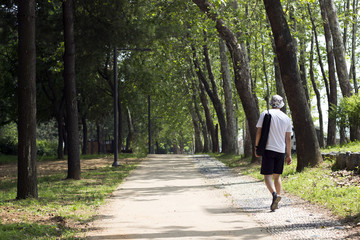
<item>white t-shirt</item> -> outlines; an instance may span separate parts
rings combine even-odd
[[[292,133],[292,126],[291,119],[284,113],[279,109],[270,109],[271,119],[269,134],[267,144],[265,149],[281,153],[285,153],[286,149],[286,145],[285,138],[287,132]],[[256,126],[257,128],[261,128],[263,123],[264,115],[269,111],[265,110],[267,111],[262,112]]]

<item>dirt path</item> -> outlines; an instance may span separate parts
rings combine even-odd
[[[192,158],[184,155],[149,155],[139,166],[113,194],[109,202],[98,210],[98,220],[92,223],[92,228],[87,235],[87,239],[209,239],[225,240],[238,239],[273,239],[262,226],[257,223],[247,214],[233,207],[231,200],[226,194],[208,181],[197,169]]]

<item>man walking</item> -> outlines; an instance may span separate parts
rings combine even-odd
[[[287,164],[290,165],[292,161],[291,154],[291,138],[292,128],[291,119],[284,113],[280,109],[285,105],[282,97],[278,95],[274,95],[269,103],[272,107],[269,112],[271,115],[271,121],[268,139],[264,152],[262,156],[261,173],[264,177],[265,183],[273,198],[270,208],[273,211],[278,208],[278,204],[281,199],[280,195],[281,191],[281,180],[280,175],[282,174],[284,166],[284,159],[286,159]],[[268,111],[264,111],[261,115],[256,125],[257,129],[255,145],[257,147],[260,139],[263,120],[265,115]],[[256,153],[256,148],[255,151],[255,156],[259,157]],[[284,157],[286,152],[286,158]]]

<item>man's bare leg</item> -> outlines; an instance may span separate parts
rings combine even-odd
[[[281,179],[279,174],[275,174],[271,175],[264,175],[265,184],[272,195],[273,196],[273,200],[271,205],[270,207],[271,211],[276,211],[274,210],[278,208],[278,204],[281,199],[281,197],[277,195],[277,191],[279,194],[281,191]],[[273,179],[274,177],[274,181]]]

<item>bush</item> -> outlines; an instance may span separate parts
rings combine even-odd
[[[17,155],[18,144],[17,137],[17,128],[15,123],[11,123],[3,126],[0,128],[0,153],[2,153],[8,155]]]
[[[338,106],[332,106],[333,111],[331,116],[329,117],[335,118],[340,126],[347,127],[352,126],[350,125],[357,126],[360,124],[360,93],[356,94],[355,94],[350,97],[345,97],[341,99]]]
[[[8,155],[17,155],[18,143],[11,138],[9,137],[3,137],[5,138],[0,138],[0,153],[2,153]]]
[[[37,155],[40,156],[56,156],[57,154],[57,142],[55,141],[41,140],[37,140]]]

